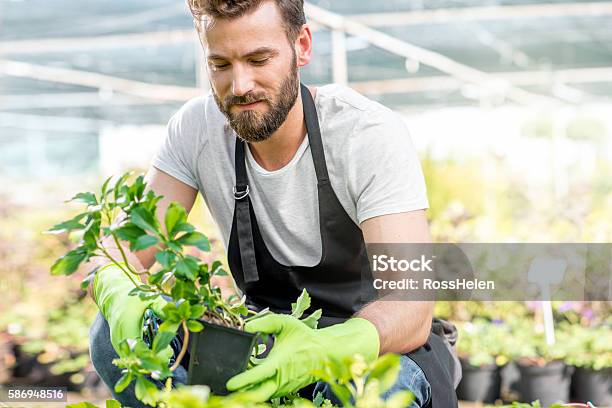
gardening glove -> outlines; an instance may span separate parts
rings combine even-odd
[[[150,300],[142,300],[137,296],[131,296],[127,294],[135,287],[133,283],[119,267],[113,264],[109,264],[99,270],[96,274],[93,285],[93,292],[95,300],[101,312],[108,322],[110,330],[111,343],[116,352],[121,356],[119,345],[126,339],[136,339],[142,341],[142,334],[144,314],[147,309],[151,309],[159,316],[167,302],[160,297]],[[161,352],[161,358],[169,360],[173,355],[173,349],[169,346]],[[136,282],[141,283],[139,276],[132,275]]]
[[[254,400],[262,402],[294,392],[316,381],[313,370],[323,368],[325,361],[329,359],[341,361],[358,353],[364,356],[367,362],[375,360],[379,353],[379,336],[376,327],[364,318],[352,318],[343,323],[321,329],[312,329],[298,319],[290,315],[270,314],[246,323],[245,330],[252,333],[258,332],[276,335],[275,342],[268,356],[253,368],[230,379],[227,384],[227,389],[231,391],[247,391]]]

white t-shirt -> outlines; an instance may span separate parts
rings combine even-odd
[[[358,225],[371,217],[428,208],[425,182],[417,155],[403,120],[396,113],[344,86],[326,85],[317,89],[315,100],[330,181],[339,201],[352,220]],[[227,249],[233,219],[234,201],[232,189],[235,183],[234,156],[235,134],[214,101],[212,94],[189,100],[169,121],[167,138],[152,163],[154,167],[199,190],[220,230],[222,239]],[[279,170],[267,171],[255,161],[249,149],[246,149],[246,166],[253,209],[265,243],[273,257],[284,265],[314,266],[320,261],[321,253],[316,175],[307,136],[290,162]]]

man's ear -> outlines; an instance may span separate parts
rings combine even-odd
[[[301,29],[296,40],[294,45],[295,47],[297,59],[297,66],[300,67],[307,65],[310,61],[312,54],[312,35],[311,30],[308,24],[304,24]]]

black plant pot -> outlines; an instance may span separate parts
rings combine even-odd
[[[597,371],[578,367],[575,371],[572,377],[572,382],[573,400],[580,402],[585,402],[589,401],[598,406],[612,406],[612,369],[610,368]]]
[[[230,378],[246,369],[252,351],[256,340],[257,335],[234,329],[202,321],[204,328],[200,333],[190,333],[190,355],[188,375],[188,384],[208,385],[214,394],[225,395],[229,393],[226,387],[226,383]]]
[[[569,391],[572,368],[566,365],[561,361],[553,361],[543,366],[531,365],[526,365],[519,362],[517,365],[519,369],[521,376],[518,386],[519,395],[522,402],[532,402],[538,398],[543,406],[548,406],[557,402],[567,402],[569,398]]]
[[[473,366],[463,359],[461,360],[462,368],[462,379],[458,386],[457,391],[458,399],[466,401],[474,401],[488,403],[494,403],[499,397],[501,380],[500,369],[495,365]]]

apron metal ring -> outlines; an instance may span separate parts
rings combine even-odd
[[[240,200],[244,198],[249,195],[250,190],[248,185],[246,185],[246,187],[244,191],[237,191],[237,189],[235,185],[233,188],[233,193],[235,200]]]

